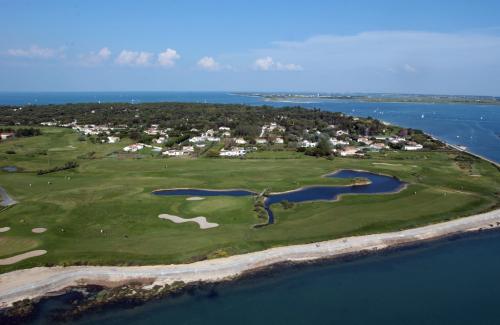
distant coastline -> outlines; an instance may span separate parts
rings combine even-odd
[[[449,95],[427,95],[405,94],[355,94],[351,95],[347,94],[325,94],[319,93],[315,94],[305,93],[247,93],[241,92],[234,95],[257,97],[267,101],[288,102],[294,102],[301,103],[305,100],[341,100],[380,103],[411,103],[434,104],[465,104],[488,105],[500,105],[500,97],[489,96]]]

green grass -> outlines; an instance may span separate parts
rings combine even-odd
[[[385,154],[372,154],[369,159],[339,158],[329,160],[310,157],[290,151],[252,153],[247,159],[165,159],[152,154],[126,155],[119,150],[131,140],[112,145],[78,141],[78,136],[68,129],[46,128],[43,136],[12,140],[0,144],[0,166],[14,165],[22,168],[22,172],[14,173],[0,172],[0,184],[20,203],[0,213],[0,227],[10,226],[11,231],[0,234],[0,258],[11,256],[34,249],[46,249],[48,254],[0,268],[0,272],[42,265],[65,264],[147,264],[188,262],[203,259],[220,253],[233,254],[254,251],[276,246],[310,242],[347,236],[397,230],[469,215],[497,207],[499,202],[500,177],[498,169],[485,161],[475,160],[472,167],[476,176],[470,176],[469,170],[460,169],[449,152],[392,152]],[[396,176],[410,184],[407,189],[397,194],[383,195],[347,195],[337,202],[319,202],[298,204],[286,211],[280,205],[273,206],[277,224],[255,230],[252,225],[262,222],[253,210],[253,198],[210,197],[200,201],[186,201],[184,197],[163,197],[151,195],[152,190],[162,188],[187,187],[221,189],[244,188],[256,191],[283,191],[314,184],[346,184],[348,180],[324,178],[320,176],[341,168],[361,169]],[[176,224],[157,218],[162,212],[187,217],[205,216],[211,222],[220,223],[219,227],[201,231],[195,223]],[[70,160],[78,160],[78,169],[37,176],[36,170],[61,165]],[[47,232],[40,234],[30,233],[34,227],[47,227]],[[9,150],[14,150],[17,154],[5,154]],[[91,151],[93,159],[86,159]]]

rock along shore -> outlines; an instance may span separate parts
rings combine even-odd
[[[171,284],[177,281],[188,283],[200,281],[207,282],[214,282],[234,278],[246,272],[268,267],[277,263],[310,261],[327,258],[333,258],[353,254],[372,251],[469,232],[500,227],[500,209],[476,215],[416,228],[394,232],[350,237],[308,244],[278,247],[251,253],[197,262],[189,264],[142,266],[125,267],[99,266],[39,267],[15,271],[0,275],[0,308],[10,307],[14,302],[26,299],[37,299],[63,290],[70,287],[95,284],[100,285],[104,284],[111,287],[128,282],[148,278],[153,282],[148,286]]]

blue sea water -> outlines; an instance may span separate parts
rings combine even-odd
[[[449,143],[466,146],[470,151],[498,162],[500,161],[500,106],[490,105],[455,104],[426,104],[404,103],[376,103],[342,100],[276,101],[266,101],[260,97],[239,95],[225,92],[48,92],[44,93],[30,92],[0,92],[0,105],[54,104],[88,102],[125,102],[132,103],[155,102],[166,102],[232,103],[253,105],[288,106],[302,106],[310,108],[314,107],[329,111],[342,112],[346,114],[365,117],[370,116],[391,123],[407,127],[421,129]]]
[[[498,306],[500,295],[500,257],[500,232],[489,232],[456,239],[429,243],[416,247],[369,256],[347,261],[330,262],[319,265],[285,268],[233,283],[218,286],[211,290],[202,290],[179,297],[164,299],[133,308],[120,307],[86,315],[74,323],[81,324],[178,324],[192,325],[231,324],[315,325],[332,324],[455,324],[499,324]],[[57,299],[43,303],[34,324],[52,324],[51,318],[46,318],[50,311],[62,306]]]

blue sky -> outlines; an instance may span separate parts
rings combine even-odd
[[[0,0],[0,91],[184,90],[370,92],[389,92],[500,95],[500,1],[421,0],[393,1],[188,1],[46,1]]]

